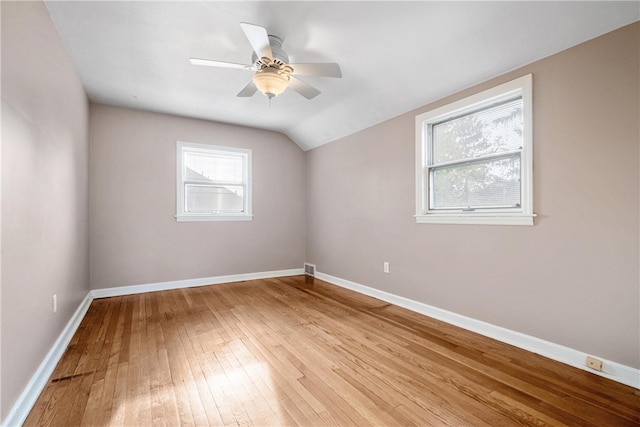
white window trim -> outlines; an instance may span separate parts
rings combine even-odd
[[[533,214],[533,179],[532,175],[533,165],[532,152],[533,138],[532,115],[532,75],[530,74],[463,99],[416,116],[415,126],[416,138],[415,144],[416,154],[416,223],[511,225],[533,225],[533,218],[537,215]],[[472,212],[467,212],[460,210],[444,211],[429,211],[428,206],[429,199],[428,182],[429,177],[426,172],[428,143],[426,139],[429,125],[457,116],[472,112],[486,105],[512,98],[515,95],[521,95],[523,103],[523,149],[521,155],[521,206],[515,209],[503,210],[483,210],[479,209]]]
[[[248,149],[187,142],[177,141],[176,148],[176,221],[181,222],[208,221],[252,221],[253,217],[252,212],[252,206],[251,169],[252,171],[251,157],[252,151]],[[246,166],[243,179],[245,183],[244,205],[244,213],[240,214],[208,213],[186,213],[184,207],[185,198],[183,180],[183,155],[185,147],[188,151],[197,152],[209,153],[217,151],[223,154],[227,154],[232,153],[241,155],[246,158]]]

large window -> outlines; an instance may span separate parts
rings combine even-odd
[[[251,150],[192,143],[177,142],[177,213],[176,217],[178,221],[232,221],[251,220]]]
[[[532,206],[532,126],[531,74],[462,100],[416,116],[416,218],[419,223],[509,224],[516,225],[532,225],[534,216]]]

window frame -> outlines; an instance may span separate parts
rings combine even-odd
[[[454,224],[522,225],[533,225],[533,158],[532,154],[533,138],[532,115],[532,74],[524,76],[465,98],[418,115],[415,120],[416,178],[416,212],[415,217],[417,223]],[[520,195],[521,201],[519,207],[490,208],[476,208],[470,211],[466,209],[430,209],[430,199],[432,195],[430,187],[430,173],[433,144],[431,138],[431,128],[435,125],[462,116],[490,108],[495,105],[522,96],[523,112],[523,149],[497,154],[496,157],[507,156],[514,153],[520,153]],[[464,163],[464,161],[457,161],[453,163]]]
[[[243,148],[222,146],[181,141],[177,141],[176,146],[176,221],[181,222],[204,221],[252,221],[253,217],[252,213],[251,166],[252,150]],[[195,153],[241,157],[243,164],[243,184],[244,188],[243,203],[243,213],[220,213],[222,212],[199,213],[187,212],[185,208],[185,185],[189,183],[184,175],[184,154],[188,152]],[[194,183],[200,186],[201,183]]]

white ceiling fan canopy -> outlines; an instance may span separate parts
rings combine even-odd
[[[283,40],[276,36],[272,35],[268,35],[269,42],[271,49],[273,59],[277,59],[282,62],[288,64],[289,62],[289,57],[285,50],[282,47]],[[259,58],[254,50],[251,57],[251,63],[255,64]]]

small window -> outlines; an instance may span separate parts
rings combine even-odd
[[[416,218],[419,223],[506,224],[519,225],[533,225],[532,196],[532,149],[531,74],[462,100],[416,116]]]
[[[251,220],[251,187],[250,182],[251,160],[251,150],[192,143],[177,142],[177,213],[176,217],[178,221],[238,221]]]

